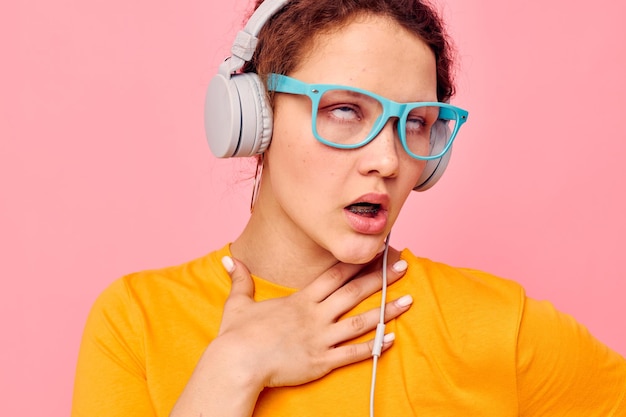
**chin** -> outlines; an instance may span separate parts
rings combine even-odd
[[[349,264],[365,264],[373,260],[381,251],[384,241],[380,241],[375,244],[355,244],[347,245],[334,251],[332,249],[331,252],[338,261]]]

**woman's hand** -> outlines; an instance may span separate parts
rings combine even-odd
[[[346,318],[340,318],[382,287],[382,272],[378,262],[365,267],[339,263],[329,269],[309,285],[289,296],[257,302],[253,299],[254,283],[245,265],[227,256],[222,261],[232,280],[231,292],[225,304],[219,334],[208,346],[170,416],[248,416],[252,414],[259,394],[263,388],[299,385],[321,378],[334,369],[371,358],[373,340],[357,343],[349,343],[377,327],[380,312],[378,308]],[[409,295],[386,304],[385,321],[393,319],[409,309],[412,300]],[[387,271],[388,284],[395,282],[405,273],[407,265],[405,261],[399,259]],[[392,334],[385,337],[383,351],[391,347],[394,338]]]
[[[352,279],[362,266],[343,264],[335,265],[306,287],[290,296],[258,302],[253,301],[254,285],[246,266],[228,257],[222,261],[232,278],[232,289],[226,304],[218,338],[228,339],[233,345],[232,349],[240,355],[238,363],[250,373],[252,379],[265,387],[298,385],[320,378],[336,368],[360,361],[371,357],[373,339],[363,343],[348,344],[350,341],[376,328],[380,313],[378,308],[342,320],[338,319],[372,294],[381,289],[382,283],[381,267]],[[385,321],[393,319],[408,309],[412,301],[409,296],[386,304]],[[387,273],[389,284],[400,278],[406,270],[406,261],[400,260],[390,267]],[[382,350],[391,347],[393,336],[388,334]]]

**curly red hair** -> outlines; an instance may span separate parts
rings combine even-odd
[[[439,101],[448,101],[455,93],[451,43],[445,31],[442,19],[431,5],[422,0],[291,0],[280,10],[272,16],[262,29],[254,56],[243,68],[243,72],[255,72],[263,78],[270,73],[287,74],[295,69],[317,34],[330,32],[339,29],[344,25],[350,23],[356,16],[370,14],[381,15],[391,18],[403,27],[423,40],[431,49],[435,55],[437,70],[437,95]],[[255,10],[264,1],[257,0]]]

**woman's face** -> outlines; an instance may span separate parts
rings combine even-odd
[[[364,263],[372,259],[380,250],[405,201],[423,170],[425,163],[412,158],[405,153],[397,134],[395,119],[391,119],[375,139],[363,147],[350,150],[332,148],[316,141],[311,128],[311,101],[305,96],[278,93],[275,97],[273,139],[265,158],[265,168],[259,201],[277,233],[298,247],[329,252],[338,260],[350,263]],[[437,101],[435,56],[425,43],[390,19],[377,16],[362,16],[339,30],[317,36],[295,71],[287,75],[308,83],[337,84],[365,89],[398,102]]]

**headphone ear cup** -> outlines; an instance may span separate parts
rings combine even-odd
[[[265,88],[259,76],[254,73],[243,73],[236,76],[232,77],[232,81],[237,85],[241,106],[241,136],[239,146],[235,156],[242,157],[247,157],[263,153],[269,145],[272,136],[273,120],[273,116],[272,109],[268,101]]]
[[[205,129],[207,140],[213,154],[217,157],[246,157],[263,153],[269,145],[272,133],[272,112],[271,107],[267,101],[265,89],[258,75],[253,73],[234,74],[228,78],[221,74],[214,76],[208,86],[205,102]]]
[[[221,158],[234,156],[239,146],[240,134],[241,107],[238,92],[235,85],[231,83],[231,79],[226,77],[219,72],[211,80],[206,92],[204,113],[205,133],[211,150],[214,155]]]
[[[413,190],[418,191],[424,191],[432,187],[442,176],[447,166],[451,156],[452,148],[450,148],[441,158],[428,160],[422,173]],[[438,120],[433,126],[431,130],[431,155],[439,153],[444,149],[451,137],[451,132],[446,122]]]

